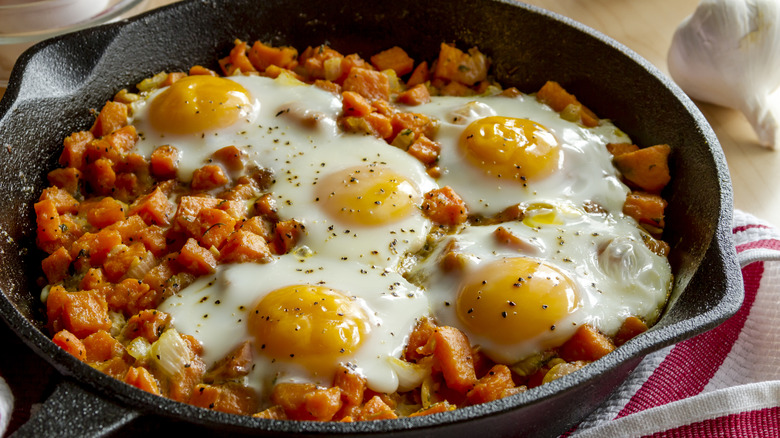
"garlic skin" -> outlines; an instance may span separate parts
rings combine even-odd
[[[753,127],[762,146],[774,149],[780,137],[780,97],[773,99],[772,94],[780,85],[780,0],[702,0],[695,12],[681,23],[675,32],[668,55],[668,66],[672,78],[693,99],[733,108],[742,112]]]

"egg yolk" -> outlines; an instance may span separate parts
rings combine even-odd
[[[317,200],[323,204],[323,208],[330,217],[343,224],[373,226],[392,223],[407,217],[421,201],[421,194],[409,180],[386,167],[370,166],[352,167],[329,175],[318,184]]]
[[[187,134],[198,133],[227,127],[233,124],[249,112],[251,105],[248,91],[244,87],[232,80],[204,75],[184,77],[174,83],[154,98],[150,104],[149,115],[153,127],[162,132],[176,134]]]
[[[325,375],[333,371],[340,361],[358,349],[369,330],[366,313],[355,302],[340,292],[326,287],[313,285],[293,285],[274,290],[261,299],[250,314],[248,323],[250,334],[254,337],[257,348],[274,359],[289,361],[301,364],[317,374]]]
[[[560,148],[556,138],[545,126],[527,119],[492,116],[476,120],[467,126],[463,132],[459,142],[461,150],[470,163],[493,177],[523,182],[528,180],[541,179],[551,174],[560,167]]]
[[[580,307],[580,299],[573,283],[567,276],[556,268],[541,261],[523,257],[503,259],[489,263],[466,275],[462,282],[457,295],[456,312],[459,318],[473,334],[485,337],[499,344],[507,345],[516,344],[533,338],[546,332],[554,331],[557,323]],[[552,348],[558,345],[545,345],[544,348]]]

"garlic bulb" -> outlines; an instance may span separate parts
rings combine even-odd
[[[762,145],[773,149],[780,138],[780,100],[776,101],[770,96],[780,85],[780,0],[702,0],[694,13],[680,24],[675,33],[668,56],[668,64],[671,75],[677,84],[691,97],[701,101],[734,108],[742,112],[753,127]]]

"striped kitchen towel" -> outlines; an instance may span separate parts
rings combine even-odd
[[[744,280],[745,300],[740,310],[720,326],[690,339],[648,355],[610,398],[580,424],[570,436],[578,438],[675,437],[780,437],[780,232],[772,226],[744,212],[735,211],[733,235]]]
[[[13,396],[9,387],[3,378],[0,376],[0,437],[4,436],[6,430],[10,421],[13,410]]]

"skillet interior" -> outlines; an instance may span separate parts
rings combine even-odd
[[[560,16],[510,1],[344,2],[330,0],[190,1],[164,8],[131,21],[81,32],[38,44],[20,58],[0,108],[0,143],[4,166],[0,175],[0,195],[7,206],[0,211],[0,290],[0,313],[24,340],[59,369],[112,399],[146,412],[155,412],[209,425],[236,427],[236,431],[312,433],[373,433],[386,431],[427,432],[478,432],[487,425],[499,432],[557,433],[564,430],[595,407],[626,376],[644,354],[712,327],[736,311],[742,297],[741,278],[730,239],[732,201],[728,172],[717,139],[697,109],[678,88],[645,61],[615,42]],[[343,53],[359,52],[363,57],[398,44],[418,60],[436,58],[440,42],[455,42],[461,49],[476,45],[493,60],[495,73],[500,83],[533,93],[548,79],[556,80],[602,117],[611,119],[640,145],[672,144],[672,182],[664,195],[669,201],[665,239],[673,245],[671,260],[676,277],[672,300],[662,320],[652,330],[593,365],[539,389],[507,399],[433,417],[363,424],[354,426],[268,422],[210,412],[147,395],[100,374],[58,349],[40,330],[46,320],[38,299],[41,255],[34,243],[35,217],[32,205],[46,182],[46,172],[56,167],[63,138],[74,130],[89,128],[94,117],[89,108],[98,108],[118,90],[162,70],[185,70],[196,63],[216,68],[216,59],[229,51],[235,38],[299,47],[327,43]]]

